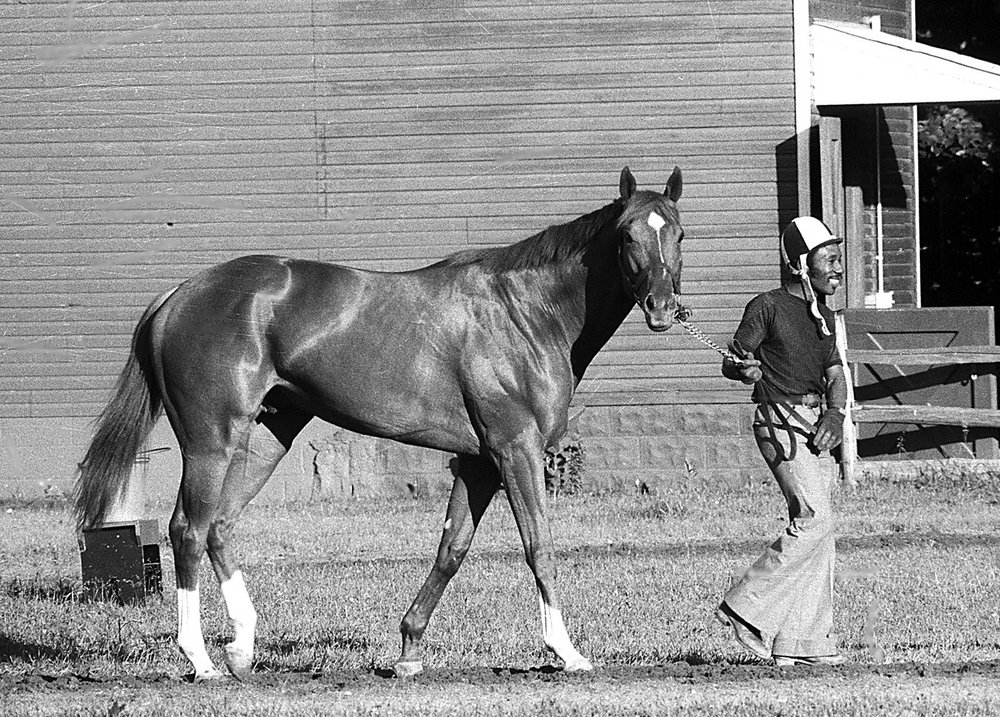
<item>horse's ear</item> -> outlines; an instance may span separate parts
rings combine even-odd
[[[682,191],[682,174],[679,167],[676,165],[670,177],[667,182],[664,194],[670,199],[675,202],[681,197]]]
[[[627,201],[634,194],[636,187],[636,182],[627,165],[622,170],[620,177],[620,190],[621,198]]]

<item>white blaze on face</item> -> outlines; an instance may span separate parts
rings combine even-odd
[[[647,223],[656,233],[659,254],[661,262],[665,262],[662,241],[660,232],[663,226],[665,226],[666,222],[660,215],[655,212],[651,212],[647,220]]]

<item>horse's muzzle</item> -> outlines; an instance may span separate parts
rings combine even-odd
[[[656,296],[650,293],[641,304],[641,308],[644,314],[648,327],[655,332],[663,332],[669,330],[673,325],[677,312],[677,302],[673,293],[666,297]]]

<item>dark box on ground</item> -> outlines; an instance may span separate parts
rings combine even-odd
[[[158,540],[159,536],[157,521],[151,520],[106,523],[94,528],[84,530],[81,558],[84,593],[91,599],[115,600],[124,604],[134,604],[142,602],[148,596],[162,593],[162,576]]]

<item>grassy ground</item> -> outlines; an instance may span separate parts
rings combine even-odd
[[[260,615],[256,684],[191,686],[181,680],[187,668],[172,642],[176,623],[170,548],[161,545],[167,590],[141,608],[79,601],[79,555],[65,506],[0,506],[0,690],[10,690],[3,711],[26,714],[88,713],[93,714],[468,714],[475,711],[503,714],[692,714],[780,712],[784,714],[991,714],[1000,710],[998,606],[1000,602],[996,477],[941,473],[904,483],[873,481],[837,494],[840,523],[836,621],[851,667],[815,672],[769,668],[738,650],[711,615],[726,586],[784,526],[784,505],[770,480],[722,487],[688,479],[663,495],[559,498],[550,505],[554,536],[560,549],[560,584],[569,630],[578,648],[600,667],[589,677],[546,671],[534,592],[508,506],[499,500],[487,515],[468,561],[447,591],[425,637],[427,674],[407,683],[381,676],[398,654],[398,622],[431,565],[443,517],[444,501],[364,502],[248,509],[238,533],[245,572]],[[216,657],[228,634],[218,590],[206,565],[203,603],[205,632]],[[165,526],[167,507],[156,515]]]

